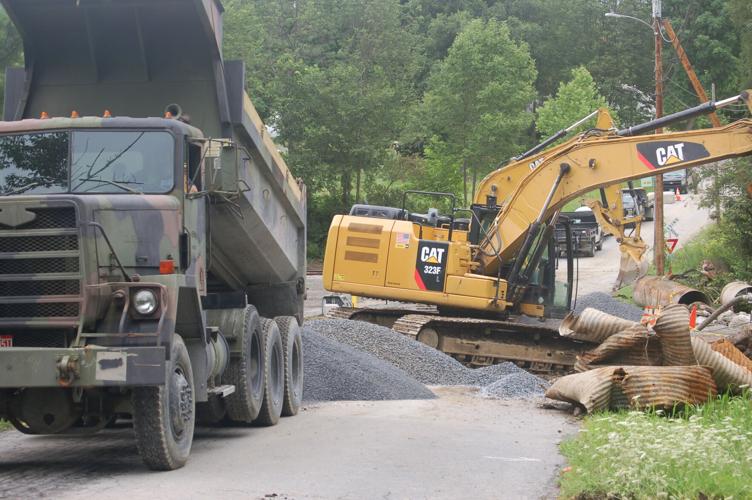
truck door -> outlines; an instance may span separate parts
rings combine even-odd
[[[195,283],[200,295],[206,295],[206,244],[205,240],[206,230],[206,198],[202,194],[204,187],[203,147],[210,147],[211,143],[207,146],[187,141],[185,149],[185,158],[183,170],[184,199],[183,222],[183,231],[181,237],[181,259],[180,266],[185,274],[187,284]]]

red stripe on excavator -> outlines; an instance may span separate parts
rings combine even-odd
[[[421,290],[425,290],[427,289],[418,270],[419,269],[415,269],[414,274],[414,278],[416,283]]]
[[[638,159],[650,169],[652,170],[656,170],[656,167],[649,162],[638,150]]]

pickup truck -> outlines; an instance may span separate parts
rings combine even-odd
[[[602,230],[590,208],[586,207],[581,207],[573,212],[561,212],[560,219],[565,217],[569,220],[573,240],[572,245],[575,252],[580,253],[587,257],[593,257],[596,251],[602,249],[603,241],[603,234]],[[566,254],[566,230],[561,222],[557,225],[556,234],[557,253],[560,257]]]
[[[664,191],[669,191],[674,192],[677,188],[681,194],[686,194],[688,191],[688,172],[685,170],[679,170],[677,171],[671,172],[663,174],[663,179]]]

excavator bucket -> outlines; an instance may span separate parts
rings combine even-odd
[[[643,255],[636,261],[628,252],[623,252],[621,256],[619,270],[613,289],[615,290],[631,284],[640,278],[646,275],[649,267],[648,259]]]

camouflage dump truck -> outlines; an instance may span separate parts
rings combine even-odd
[[[25,67],[7,69],[4,121],[0,123],[0,416],[26,434],[98,431],[117,418],[132,419],[140,453],[149,467],[162,470],[182,467],[189,454],[196,420],[270,424],[298,410],[302,393],[302,354],[299,327],[303,310],[306,222],[305,186],[293,179],[244,90],[244,64],[222,59],[222,5],[218,0],[122,1],[94,0],[1,0],[24,41]]]

